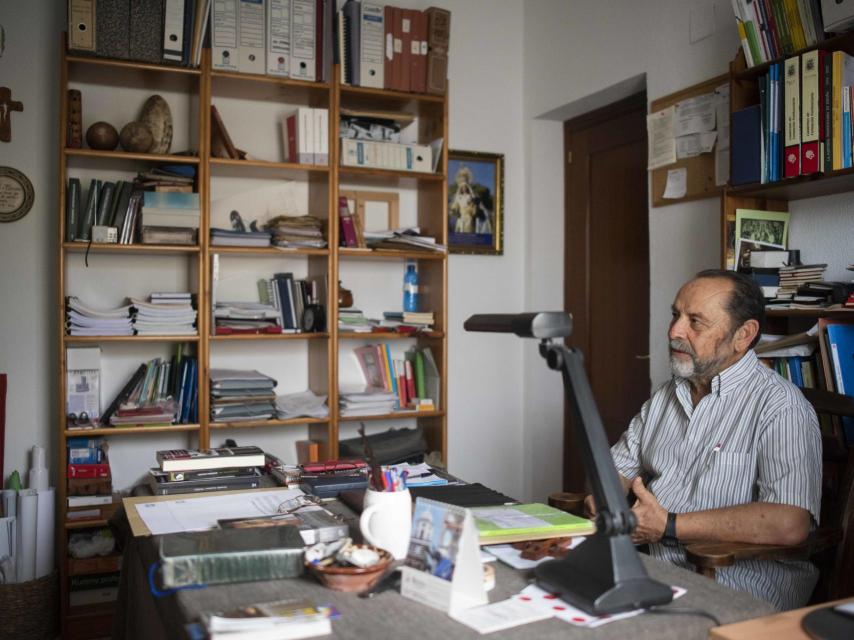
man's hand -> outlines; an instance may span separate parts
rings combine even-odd
[[[584,515],[592,520],[595,520],[596,514],[597,512],[595,503],[592,495],[589,494],[585,497],[584,502]]]
[[[633,533],[632,537],[634,544],[646,544],[660,541],[664,533],[667,520],[667,512],[658,502],[655,496],[645,487],[641,478],[637,477],[632,483],[631,487],[636,497],[636,501],[632,509],[638,521],[637,527]]]

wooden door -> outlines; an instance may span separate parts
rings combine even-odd
[[[581,349],[585,358],[585,366],[609,441],[614,443],[649,396],[649,259],[646,154],[646,95],[640,94],[565,123],[566,168],[565,173],[565,230],[564,289],[565,309],[572,313],[575,327],[567,345]],[[584,471],[567,405],[564,423],[564,490],[584,491]]]

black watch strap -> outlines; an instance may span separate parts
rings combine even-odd
[[[666,524],[662,542],[673,545],[678,543],[678,539],[676,533],[676,514],[672,512],[668,512]]]

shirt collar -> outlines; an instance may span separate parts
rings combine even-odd
[[[741,386],[744,381],[748,379],[755,367],[758,360],[752,349],[747,352],[736,362],[724,370],[714,376],[711,382],[711,393],[717,396],[722,396],[727,394]],[[677,377],[673,378],[678,389],[684,389],[683,393],[688,393],[688,398],[690,398],[690,390],[687,379]]]

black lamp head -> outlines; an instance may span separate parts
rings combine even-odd
[[[572,332],[572,319],[570,314],[560,311],[548,311],[546,312],[532,312],[517,314],[477,314],[470,317],[464,324],[464,330],[475,332],[489,332],[512,333],[520,337],[527,337],[541,339],[561,338],[568,337]]]

